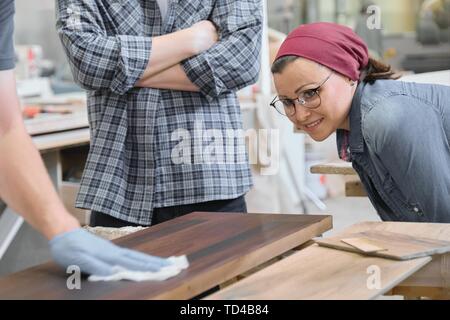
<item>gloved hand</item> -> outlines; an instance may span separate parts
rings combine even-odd
[[[55,261],[60,265],[65,268],[71,265],[75,265],[79,267],[82,273],[99,276],[105,276],[113,274],[113,267],[118,266],[128,270],[137,271],[150,271],[154,272],[158,271],[163,267],[171,265],[171,263],[166,259],[149,255],[117,246],[111,242],[103,239],[90,233],[82,228],[79,228],[72,231],[64,233],[55,237],[49,242],[52,255]]]

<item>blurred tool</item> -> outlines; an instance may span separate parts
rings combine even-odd
[[[32,105],[28,105],[23,108],[22,113],[24,118],[27,119],[31,119],[43,114],[70,114],[73,112],[71,109],[57,106],[46,106]]]
[[[444,42],[450,42],[450,0],[426,0],[421,6],[417,28],[417,38],[420,43],[426,45],[435,45]]]

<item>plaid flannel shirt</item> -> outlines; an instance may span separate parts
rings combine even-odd
[[[236,198],[246,193],[253,185],[243,138],[236,139],[238,146],[234,162],[221,161],[197,162],[175,164],[170,155],[180,142],[172,136],[180,128],[193,134],[192,145],[209,145],[203,134],[195,135],[196,127],[222,132],[225,136],[229,130],[242,130],[242,119],[236,91],[255,82],[258,78],[262,28],[262,4],[260,0],[172,0],[164,26],[156,0],[57,0],[57,30],[70,63],[75,81],[87,90],[89,119],[91,132],[91,146],[76,203],[77,207],[99,211],[129,222],[150,225],[154,208]],[[148,64],[153,37],[183,29],[205,19],[213,21],[220,29],[220,42],[209,50],[181,63],[189,79],[201,89],[200,93],[134,87]]]

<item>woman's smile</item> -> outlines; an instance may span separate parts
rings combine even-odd
[[[324,118],[322,118],[318,120],[313,122],[308,122],[310,123],[301,126],[302,129],[308,133],[312,133],[316,131],[320,127],[323,122]]]

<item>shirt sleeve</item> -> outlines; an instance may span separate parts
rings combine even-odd
[[[128,35],[107,35],[102,25],[102,16],[97,7],[96,1],[86,0],[57,0],[56,4],[57,24],[57,31],[62,43],[69,61],[75,81],[86,90],[98,90],[107,89],[121,96],[134,87],[135,83],[139,80],[146,68],[150,57],[152,42],[151,37]],[[124,21],[128,18],[124,16]]]
[[[15,65],[15,56],[13,35],[14,31],[14,1],[10,0],[5,0],[0,2],[0,71],[14,69]]]
[[[261,0],[217,0],[210,19],[215,23],[219,30],[220,36],[220,41],[210,49],[192,58],[185,60],[182,65],[189,79],[200,88],[201,92],[209,98],[213,99],[226,92],[239,90],[256,82],[258,78],[260,67],[260,59],[262,28],[263,21]]]
[[[394,185],[398,187],[409,208],[412,208],[411,214],[423,214],[426,221],[431,222],[450,222],[450,148],[444,128],[442,116],[433,106],[417,98],[402,95],[388,98],[372,109],[364,119],[366,142],[372,147],[382,164],[387,170],[389,174],[385,185]]]

